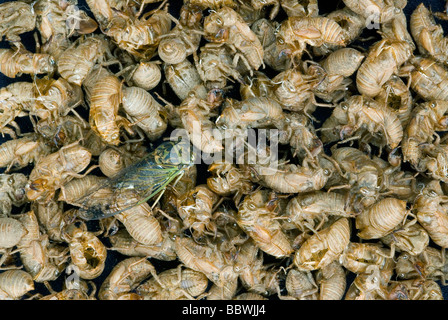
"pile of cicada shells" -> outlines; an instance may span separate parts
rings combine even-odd
[[[423,3],[405,17],[406,0],[345,0],[331,13],[320,14],[317,0],[195,0],[175,1],[133,0],[87,0],[88,8],[72,0],[7,1],[0,5],[0,34],[9,46],[0,50],[0,72],[11,79],[24,75],[28,80],[16,81],[0,89],[0,130],[6,139],[0,146],[0,242],[1,255],[0,299],[443,299],[441,288],[448,272],[445,250],[448,245],[448,146],[444,133],[448,128],[448,39],[435,15]],[[254,163],[219,160],[189,167],[175,185],[168,186],[161,197],[98,221],[85,221],[78,216],[75,202],[101,183],[142,158],[175,129],[185,129],[192,144],[206,155],[232,150],[215,133],[228,133],[236,139],[249,130],[275,132],[279,147],[279,167],[268,167],[271,145],[257,146],[258,161]],[[36,38],[36,51],[28,51],[20,40],[26,34]],[[18,123],[28,120],[32,129],[26,133]],[[369,43],[366,34],[375,36]]]

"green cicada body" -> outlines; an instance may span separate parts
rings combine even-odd
[[[168,141],[161,144],[143,159],[117,173],[116,175],[106,180],[107,181],[75,202],[80,206],[78,211],[80,217],[86,220],[94,220],[109,217],[146,202],[165,189],[167,185],[184,173],[186,169],[194,165],[194,153],[189,142],[178,142]]]

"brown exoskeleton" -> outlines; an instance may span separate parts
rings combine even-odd
[[[214,206],[219,201],[220,197],[211,190],[204,184],[198,185],[188,192],[185,196],[180,198],[179,201],[178,213],[184,224],[184,228],[190,230],[194,238],[198,238],[205,234],[212,235],[216,234],[217,228],[212,218]]]
[[[397,256],[397,261],[395,270],[399,279],[417,279],[415,278],[426,279],[441,280],[442,284],[446,285],[446,277],[448,270],[448,266],[446,262],[444,251],[428,245],[420,254],[416,255],[407,252],[403,252]]]
[[[0,72],[10,78],[14,78],[23,74],[30,74],[34,75],[41,74],[51,74],[54,70],[55,62],[51,55],[43,53],[32,53],[23,48],[18,49],[0,49]]]
[[[74,270],[82,279],[95,279],[102,273],[105,267],[105,262],[107,255],[107,250],[105,246],[98,238],[95,234],[87,230],[86,226],[82,223],[81,227],[77,227],[76,224],[70,224],[64,229],[63,238],[69,245],[71,259],[71,263],[68,267],[69,270]]]
[[[23,214],[19,219],[27,232],[18,244],[17,247],[20,253],[20,256],[26,271],[31,275],[34,281],[41,282],[51,281],[57,279],[65,268],[67,259],[67,251],[64,247],[60,252],[56,247],[54,251],[55,257],[50,251],[51,245],[49,241],[48,235],[41,233],[40,226],[34,211],[29,211]]]
[[[0,294],[3,300],[19,300],[27,293],[35,288],[33,280],[30,274],[25,271],[21,270],[8,270],[0,273]]]
[[[239,294],[232,299],[234,300],[267,300],[269,299],[261,295],[254,293],[246,292],[248,293],[243,293]]]
[[[447,115],[448,109],[448,102],[441,100],[435,100],[422,103],[416,106],[412,111],[409,122],[405,130],[402,144],[403,160],[410,163],[417,171],[425,171],[425,161],[421,161],[424,159],[424,150],[427,144],[432,144],[435,136],[437,145],[438,135],[435,131],[447,131],[448,129]]]
[[[26,202],[25,191],[25,186],[28,179],[23,173],[14,173],[12,174],[0,174],[0,215],[9,215],[11,212],[13,206],[17,207],[22,205]]]
[[[1,238],[0,245],[0,249],[3,253],[4,249],[8,249],[16,246],[27,233],[27,231],[21,222],[13,218],[7,217],[0,217],[0,232]]]
[[[223,7],[227,7],[234,8],[238,6],[237,1],[233,0],[189,0],[185,2],[190,6],[197,6],[201,8],[201,9],[205,9],[209,8],[210,9],[215,10],[219,9]]]
[[[396,229],[391,233],[381,238],[381,242],[382,242],[395,250],[399,252],[409,252],[410,254],[417,255],[424,251],[429,244],[430,239],[428,233],[420,224],[416,223],[405,223],[402,227]]]
[[[122,103],[123,108],[129,117],[131,121],[135,122],[137,126],[141,128],[146,134],[150,140],[155,140],[161,136],[165,131],[167,127],[166,121],[161,113],[162,107],[152,96],[149,92],[142,88],[136,87],[124,87],[122,91],[123,92]]]
[[[35,86],[33,86],[33,90],[36,102],[34,106],[28,110],[30,114],[38,116],[41,120],[50,119],[59,125],[64,121],[59,121],[57,117],[69,117],[74,122],[82,123],[80,119],[75,119],[68,116],[69,112],[78,106],[84,103],[83,98],[84,96],[81,87],[68,81],[61,77],[56,80],[44,78],[35,80]]]
[[[394,299],[413,300],[444,300],[442,290],[439,284],[435,281],[430,279],[426,280],[416,279],[411,280],[393,281],[392,280],[388,288],[388,298],[392,300]]]
[[[236,295],[239,285],[238,277],[234,274],[221,286],[219,286],[215,284],[213,284],[207,294],[207,300],[231,300]]]
[[[264,262],[262,251],[259,250],[258,246],[254,240],[249,240],[240,246],[238,246],[238,250],[235,259],[235,265],[234,269],[238,274],[243,286],[250,292],[256,293],[265,296],[269,296],[278,292],[279,288],[280,275],[279,274],[281,270],[276,267],[270,267],[269,265],[265,265]]]
[[[240,93],[242,100],[246,100],[250,98],[259,97],[272,97],[273,93],[274,85],[269,77],[264,73],[260,71],[255,71],[252,77],[247,76],[244,80],[246,81],[240,85]]]
[[[87,37],[85,40],[81,38],[65,50],[59,57],[57,61],[57,68],[60,75],[69,82],[80,86],[93,68],[96,63],[105,60],[105,56],[108,51],[108,44],[105,38],[100,36],[93,36],[91,37]]]
[[[141,281],[145,280],[148,276],[153,275],[153,277],[157,277],[156,271],[153,265],[144,257],[131,257],[121,261],[114,266],[112,270],[103,282],[98,293],[98,298],[101,300],[116,300],[120,298],[120,296],[127,294],[138,286]]]
[[[342,300],[346,289],[347,284],[346,277],[346,272],[342,266],[338,261],[333,261],[332,263],[318,271],[316,277],[316,281],[319,286],[319,300]]]
[[[366,129],[370,134],[366,139],[371,141],[380,147],[386,146],[391,150],[398,147],[403,137],[403,128],[401,122],[398,118],[397,114],[386,106],[368,97],[361,95],[354,95],[339,104],[333,111],[334,114],[340,113],[345,114],[346,121],[343,125],[339,126],[340,130],[339,135],[341,139],[355,135],[361,132]],[[379,141],[375,141],[374,133],[380,135]]]
[[[391,256],[389,250],[379,243],[364,243],[350,242],[339,258],[339,262],[348,270],[358,274],[367,273],[374,268],[380,269],[384,272],[388,271],[387,277],[391,277],[395,266],[395,262]]]
[[[356,83],[359,93],[368,97],[374,97],[379,94],[384,84],[391,78],[392,74],[397,74],[399,69],[411,56],[413,48],[406,41],[385,39],[378,42],[372,46],[365,60],[358,69],[356,77]]]
[[[448,69],[441,63],[430,57],[417,56],[410,59],[411,65],[412,63],[411,69],[413,69],[410,73],[411,88],[419,95],[426,100],[448,100],[447,78],[448,74]]]
[[[272,68],[277,71],[283,71],[288,68],[291,61],[287,55],[282,51],[282,47],[277,43],[276,36],[276,30],[279,25],[278,22],[269,20],[265,18],[261,18],[253,23],[251,27],[252,30],[256,35],[262,44],[264,53],[263,58],[264,63],[268,66]]]
[[[181,199],[186,197],[187,194],[196,186],[197,180],[197,169],[196,164],[187,169],[184,174],[179,180],[173,188],[167,188],[164,193],[161,199],[161,208],[164,212],[168,214],[177,215],[179,208]]]
[[[448,38],[444,37],[444,32],[442,26],[436,23],[435,20],[430,11],[423,3],[420,3],[410,16],[410,27],[411,33],[417,45],[420,54],[425,55],[429,55],[434,58],[439,62],[446,63],[447,56],[446,53],[446,49],[448,45]]]
[[[259,40],[240,15],[232,9],[228,7],[224,7],[207,16],[204,20],[204,26],[205,38],[212,42],[225,44],[235,52],[233,63],[235,68],[241,59],[246,70],[252,73],[252,70],[258,70],[263,64],[263,48]]]
[[[336,101],[346,94],[347,87],[352,81],[348,78],[357,71],[361,63],[364,58],[364,54],[353,48],[342,48],[335,51],[330,54],[320,63],[326,74],[325,78],[313,89],[316,96],[328,102]]]
[[[330,12],[326,17],[336,22],[345,32],[345,44],[349,44],[356,40],[360,36],[366,25],[366,20],[363,16],[356,13],[347,7]],[[345,45],[326,43],[321,46],[312,48],[315,55],[324,56],[343,47]],[[298,0],[286,0],[295,2]]]
[[[353,11],[367,19],[368,27],[372,28],[377,25],[385,23],[393,19],[402,12],[402,9],[407,5],[407,1],[398,0],[392,1],[386,1],[382,0],[378,1],[366,0],[361,1],[349,0],[344,0],[344,4]]]
[[[294,68],[288,69],[279,73],[271,80],[274,85],[274,94],[279,103],[283,106],[284,109],[294,111],[302,111],[308,115],[315,111],[317,106],[327,106],[329,105],[319,103],[316,101],[313,90],[319,85],[325,75],[320,66],[315,65],[310,67],[306,73],[302,72],[299,68]]]
[[[250,128],[283,128],[283,122],[285,118],[282,107],[276,100],[270,97],[251,97],[242,101],[237,101],[228,99],[225,103],[222,111],[216,122],[218,128],[224,131],[226,138],[229,137],[247,134],[246,130]]]
[[[183,100],[177,111],[179,115],[182,124],[185,129],[192,144],[203,152],[209,154],[222,151],[223,150],[222,137],[218,129],[210,119],[213,112],[213,105],[206,100],[201,98],[199,94],[192,91],[187,98]]]
[[[168,7],[164,1],[159,8],[145,13],[141,17],[131,12],[125,12],[112,9],[107,2],[96,10],[92,10],[97,20],[107,36],[111,37],[113,41],[119,47],[140,59],[148,59],[153,56],[161,39],[160,36],[166,34],[170,31],[172,22],[171,17],[168,12]],[[98,2],[94,1],[88,1],[89,8],[93,8],[105,1]]]
[[[333,20],[323,16],[311,17],[292,16],[282,22],[279,30],[277,34],[277,43],[283,48],[282,52],[293,58],[293,61],[300,58],[306,49],[307,45],[315,47],[319,47],[327,44],[331,45],[346,46],[346,32],[338,23]]]
[[[1,112],[0,119],[0,132],[4,137],[4,134],[9,134],[13,139],[17,137],[16,131],[20,134],[20,129],[18,125],[14,120],[18,117],[23,117],[27,115],[27,111],[32,111],[35,105],[34,102],[35,98],[33,82],[18,82],[12,83],[7,86],[0,89]]]
[[[406,207],[406,201],[390,197],[386,197],[377,201],[377,202],[363,210],[360,214],[356,216],[356,227],[359,231],[358,236],[363,239],[376,239],[381,238],[389,234],[397,228],[405,223],[405,220],[409,213]]]
[[[176,64],[182,62],[189,56],[193,54],[195,58],[197,55],[196,51],[198,50],[201,38],[202,20],[202,11],[200,7],[192,5],[182,5],[180,13],[180,19],[175,27],[168,33],[160,36],[161,40],[158,46],[158,55],[166,64]]]
[[[414,208],[419,223],[428,233],[432,241],[443,248],[448,247],[448,240],[447,236],[448,232],[448,213],[446,205],[448,198],[443,192],[440,185],[440,181],[436,180],[432,180],[422,191],[416,198],[414,204],[413,210]]]
[[[352,283],[349,287],[345,295],[345,300],[387,300],[387,291],[388,279],[384,279],[381,271],[377,268],[373,268],[373,270],[371,270],[367,273],[362,273],[358,274]]]
[[[0,4],[0,35],[1,41],[5,36],[8,41],[17,42],[21,42],[20,34],[33,30],[36,26],[36,15],[34,11],[32,5],[22,1],[7,1]]]
[[[368,207],[376,202],[379,196],[380,190],[380,182],[381,170],[376,162],[360,150],[352,147],[345,147],[341,148],[333,149],[332,153],[332,157],[337,163],[336,167],[340,168],[342,172],[338,172],[330,179],[326,185],[330,190],[346,188],[350,188],[348,203],[353,206],[355,212],[361,211],[363,207]],[[341,182],[347,183],[341,185]]]
[[[242,168],[251,170],[251,180],[272,189],[277,192],[282,193],[297,193],[308,192],[322,189],[326,185],[334,167],[324,158],[318,158],[316,161],[305,158],[301,166],[300,165],[285,163],[277,160],[275,152],[271,152],[269,147],[258,147],[256,149],[252,147],[249,151],[243,154],[241,159],[238,160]]]
[[[424,154],[424,158],[420,160],[419,166],[419,170],[426,170],[427,174],[433,179],[437,179],[443,182],[448,182],[447,157],[447,151],[448,145],[444,143],[434,145],[430,144],[422,146],[422,149]]]
[[[56,200],[52,200],[46,204],[35,202],[32,204],[32,208],[35,214],[38,221],[40,227],[48,236],[49,240],[56,242],[63,242],[62,236],[63,230],[67,223],[66,219],[69,215],[63,210],[64,203]]]
[[[387,106],[394,111],[401,122],[404,130],[408,124],[410,120],[411,114],[414,107],[414,99],[408,87],[401,78],[393,74],[390,79],[383,85],[383,89],[375,98],[375,100]]]
[[[187,268],[183,268],[180,264],[177,268],[169,269],[158,274],[158,279],[152,278],[142,283],[136,288],[136,292],[146,300],[177,300],[190,299],[192,300],[197,299],[199,300],[207,288],[208,284],[208,279],[203,273]]]
[[[108,177],[112,177],[121,170],[127,167],[133,163],[141,159],[147,155],[147,150],[140,142],[135,144],[131,144],[125,145],[118,147],[112,146],[108,147],[101,152],[98,159],[99,167],[104,175]]]
[[[89,122],[93,131],[94,130],[106,143],[113,145],[118,145],[120,142],[120,128],[124,127],[130,134],[134,133],[128,120],[118,114],[119,107],[123,100],[122,84],[118,78],[112,75],[97,80],[91,90],[89,117]]]
[[[81,197],[85,195],[94,188],[100,185],[106,178],[94,175],[87,175],[81,178],[74,179],[65,184],[64,184],[62,192],[58,195],[58,201],[64,201],[68,203],[76,203],[76,200],[80,199]]]
[[[62,2],[51,0],[53,1],[36,1],[33,5],[34,12],[36,13],[36,27],[40,34],[42,44],[41,48],[42,52],[50,54],[57,60],[63,51],[71,45],[70,37],[76,35],[88,34],[93,32],[97,29],[98,25],[96,21],[88,16],[84,10],[80,10],[75,2]]]
[[[108,248],[110,250],[115,250],[120,253],[126,256],[133,257],[152,257],[164,261],[172,261],[176,260],[177,256],[174,249],[174,241],[172,240],[167,232],[163,233],[163,238],[162,242],[152,245],[145,245],[140,243],[131,236],[127,230],[122,228],[117,231],[116,233],[109,235],[108,239],[110,240],[112,247]]]
[[[161,68],[157,62],[149,61],[142,61],[134,67],[130,73],[126,78],[127,84],[133,86],[137,86],[141,88],[146,90],[150,90],[156,87],[160,83],[162,76]]]
[[[0,167],[6,167],[6,173],[12,168],[23,168],[33,162],[37,162],[42,157],[44,157],[51,152],[50,148],[34,133],[30,133],[18,139],[8,140],[0,145]]]
[[[287,13],[288,17],[295,16],[307,16],[314,17],[318,16],[319,12],[318,4],[317,0],[280,0],[281,8]]]
[[[276,198],[275,193],[272,193],[267,190],[259,190],[250,195],[246,195],[240,205],[236,219],[239,226],[252,238],[262,251],[279,258],[289,256],[293,251],[291,244],[281,228],[280,223],[274,219],[276,206]]]
[[[294,157],[297,157],[302,162],[306,159],[315,160],[320,156],[323,151],[323,144],[316,131],[311,119],[303,113],[295,112],[284,112],[284,118],[283,127],[281,127],[281,122],[277,125],[279,128],[279,143],[283,144],[288,142],[291,147]]]
[[[75,279],[67,277],[63,284],[63,290],[58,292],[54,291],[48,282],[44,284],[50,292],[50,294],[39,298],[39,300],[96,300],[95,296],[96,292],[96,288],[95,284],[91,281],[87,283],[86,281],[79,279]]]
[[[159,221],[154,216],[148,203],[143,203],[143,204],[132,207],[114,216],[121,222],[122,222],[126,229],[133,238],[144,245],[155,245],[161,243],[163,239],[161,227]]]
[[[200,48],[200,54],[195,56],[194,55],[196,68],[205,86],[209,89],[224,89],[226,86],[229,79],[233,82],[232,78],[242,83],[242,76],[233,66],[230,52],[228,48],[219,44],[208,43]]]
[[[175,249],[179,260],[188,268],[204,273],[207,277],[210,280],[219,287],[224,287],[226,283],[237,278],[233,266],[234,263],[221,252],[222,251],[217,250],[216,246],[209,243],[203,244],[199,244],[192,239],[184,236],[180,236],[175,238]]]
[[[307,239],[295,254],[294,259],[294,264],[299,270],[306,271],[310,271],[320,269],[326,267],[332,262],[339,258],[349,244],[351,232],[350,229],[350,222],[348,218],[342,217],[332,223],[328,226],[319,231]]]
[[[51,200],[55,194],[56,190],[60,188],[74,177],[83,177],[79,173],[85,169],[90,164],[91,156],[90,152],[76,143],[61,148],[60,150],[45,157],[40,158],[33,169],[29,177],[29,181],[26,186],[26,193],[29,200],[34,200],[42,202],[47,202]]]
[[[310,271],[300,270],[294,268],[288,271],[285,281],[285,287],[287,291],[288,295],[282,295],[278,294],[278,297],[282,300],[318,300],[318,293],[319,289],[314,278],[312,273]]]
[[[188,97],[189,93],[193,91],[199,94],[199,98],[205,99],[207,95],[207,91],[202,81],[200,76],[193,63],[186,59],[181,62],[177,64],[164,64],[163,69],[166,80],[179,99],[183,101]]]
[[[65,145],[69,145],[83,139],[85,134],[87,134],[89,130],[88,122],[83,119],[69,115],[63,116],[56,115],[41,119],[34,125],[35,131],[39,134],[46,145],[52,148],[52,150],[59,149]]]
[[[353,209],[346,205],[346,195],[334,192],[315,191],[313,192],[301,194],[291,199],[287,205],[284,217],[297,228],[304,232],[308,230],[315,232],[317,232],[328,219],[331,215],[346,217],[350,217],[355,216]]]
[[[207,178],[207,186],[215,193],[222,196],[227,196],[234,195],[234,200],[237,205],[239,203],[242,196],[249,193],[253,188],[254,186],[247,174],[235,165],[224,161],[225,162],[215,162],[209,166],[208,170],[211,174],[211,176]]]

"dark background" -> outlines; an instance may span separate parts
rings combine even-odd
[[[435,12],[444,11],[445,4],[445,0],[428,1],[410,0],[404,10],[408,17],[418,5],[423,2],[424,4]],[[94,280],[98,289],[106,276],[109,274],[113,266],[126,257],[114,251],[108,251],[108,255],[106,263],[106,267],[102,275]],[[319,12],[323,15],[344,6],[342,0],[337,1],[331,0],[319,0]],[[21,81],[32,81],[31,76],[27,75],[11,79],[0,73],[0,87],[3,87],[11,83]],[[172,91],[159,85],[154,90],[165,96],[168,100],[174,104],[178,104],[180,102]],[[21,36],[23,43],[28,50],[35,52],[35,43],[33,35],[34,32],[28,32]],[[151,261],[159,272],[169,268],[175,267],[178,263],[177,261],[169,262],[162,262],[151,258]],[[28,132],[33,130],[30,120],[26,117],[16,119],[21,128],[22,132]],[[170,0],[169,12],[174,16],[178,17],[179,10],[183,2],[180,0]],[[323,120],[331,114],[331,109],[327,108],[318,108],[313,115],[319,120]],[[62,287],[62,282],[66,275],[62,275],[55,281],[50,283],[55,291],[59,291]],[[373,36],[378,37],[377,31],[365,29],[361,37],[366,38]],[[36,291],[45,295],[49,293],[47,289],[41,284],[36,284]],[[84,0],[78,0],[78,7],[88,12],[88,7]],[[357,42],[353,45],[361,46],[366,48],[373,42]],[[444,299],[448,301],[448,285],[442,288]],[[444,21],[436,20],[441,24],[448,35],[448,23]],[[228,94],[239,99],[237,87]],[[348,274],[347,289],[354,277],[354,274]],[[0,41],[0,48],[8,48],[9,44],[5,41]],[[78,112],[87,118],[88,112],[77,107]],[[25,174],[29,174],[32,166],[20,170]],[[9,139],[9,135],[4,137],[0,136],[0,144]],[[276,73],[268,69],[263,71],[269,76]],[[278,17],[280,20],[284,18],[284,13],[280,12]],[[205,173],[206,167],[201,165],[199,170]],[[157,6],[157,4],[147,6],[148,10]],[[205,175],[198,174],[198,178],[204,179]],[[4,168],[0,168],[0,173],[4,172]],[[0,4],[8,1],[0,0]],[[198,180],[198,184],[205,181]],[[318,122],[315,127],[319,127]]]

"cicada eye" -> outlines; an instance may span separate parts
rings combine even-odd
[[[279,37],[278,36],[277,41],[278,43],[282,45],[285,43],[283,38]]]
[[[346,102],[342,102],[341,104],[341,108],[344,110],[348,110],[348,104]]]
[[[329,176],[331,174],[330,170],[326,169],[324,171],[324,175]]]
[[[368,189],[364,188],[362,188],[361,187],[360,192],[365,195],[369,193]]]
[[[283,84],[286,88],[288,91],[292,92],[296,92],[296,88],[288,81],[284,81]]]

